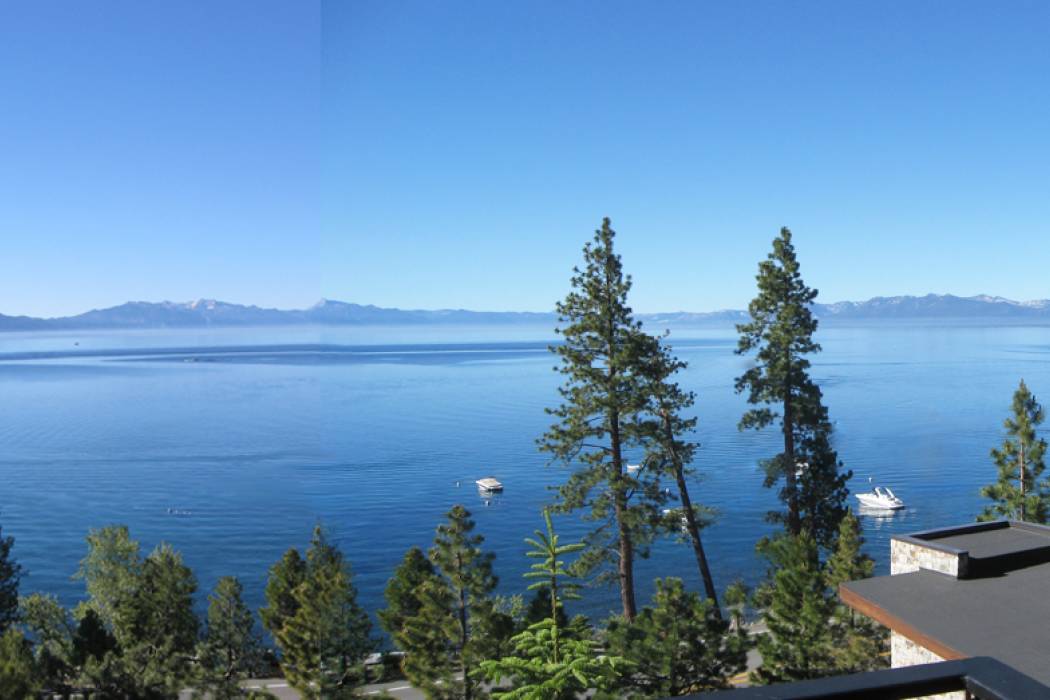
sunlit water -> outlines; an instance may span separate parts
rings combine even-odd
[[[73,579],[89,527],[125,522],[147,550],[163,539],[181,550],[207,591],[222,574],[242,577],[250,605],[260,606],[267,569],[288,546],[303,546],[316,522],[326,525],[352,561],[361,600],[372,612],[381,606],[383,584],[409,546],[430,544],[435,526],[452,504],[463,503],[473,512],[488,547],[496,553],[503,594],[523,591],[524,538],[541,525],[540,510],[567,473],[536,450],[535,441],[551,421],[543,409],[555,405],[560,378],[547,348],[548,328],[454,328],[436,326],[408,328],[300,329],[0,334],[0,526],[16,539],[15,556],[29,570],[21,590],[53,592],[70,605],[83,597],[83,583]],[[836,447],[854,475],[853,490],[867,490],[869,477],[896,490],[909,508],[889,517],[862,516],[870,551],[886,572],[889,535],[970,521],[982,509],[979,486],[995,478],[988,450],[1001,439],[1001,424],[1021,376],[1038,396],[1050,396],[1050,327],[878,325],[821,327],[813,375],[822,387],[836,427]],[[768,529],[762,515],[775,504],[772,491],[764,489],[756,461],[777,452],[776,430],[740,433],[735,426],[746,404],[731,388],[747,362],[734,354],[735,336],[731,327],[677,329],[672,335],[676,352],[691,364],[681,383],[698,393],[699,442],[693,498],[720,510],[720,520],[703,534],[719,587],[739,577],[753,583],[761,573],[752,546]],[[641,599],[648,599],[653,577],[676,575],[699,587],[690,549],[667,539],[637,568]],[[590,590],[580,609],[600,618],[618,605],[614,588]],[[506,484],[505,494],[486,503],[473,487],[474,479],[491,474]],[[561,517],[559,524],[568,537],[581,531],[579,520]]]

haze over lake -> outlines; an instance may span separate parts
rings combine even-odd
[[[428,546],[444,512],[460,501],[472,511],[496,561],[503,594],[523,591],[524,538],[541,525],[540,511],[567,470],[548,465],[534,443],[551,421],[543,409],[557,404],[560,379],[546,345],[555,337],[548,327],[518,325],[492,327],[311,327],[174,331],[15,333],[0,334],[0,526],[16,539],[14,555],[28,570],[21,592],[55,592],[66,605],[81,599],[83,583],[72,580],[88,528],[125,522],[147,550],[163,539],[180,549],[201,580],[200,600],[222,574],[242,577],[249,605],[260,606],[267,569],[289,545],[305,545],[315,522],[327,525],[352,562],[362,602],[373,613],[381,604],[385,581],[410,545]],[[869,477],[896,490],[909,508],[889,517],[861,517],[879,571],[886,574],[889,535],[971,521],[983,505],[977,489],[995,478],[988,450],[1001,440],[1001,424],[1021,376],[1040,399],[1050,398],[1050,327],[926,322],[822,324],[812,375],[825,392],[840,456],[855,474],[852,489],[867,490]],[[778,451],[777,430],[740,433],[735,426],[746,404],[731,388],[748,361],[733,354],[737,336],[730,325],[672,328],[675,353],[690,363],[680,382],[698,393],[698,472],[693,498],[722,511],[718,523],[703,533],[719,588],[739,577],[753,584],[762,574],[752,546],[769,529],[762,517],[776,503],[755,462]],[[649,599],[653,577],[676,575],[699,588],[690,548],[667,540],[637,566],[641,602]],[[579,609],[601,618],[618,605],[615,588],[588,590]],[[473,486],[474,479],[492,475],[504,482],[506,493],[486,504]],[[558,523],[568,538],[583,531],[577,519],[563,516]]]

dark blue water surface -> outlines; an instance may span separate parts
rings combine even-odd
[[[362,601],[373,611],[380,606],[386,579],[410,545],[427,546],[442,515],[455,503],[467,504],[496,559],[503,594],[523,591],[524,538],[541,525],[540,510],[567,471],[548,465],[534,443],[550,422],[543,409],[557,403],[558,376],[548,350],[549,328],[454,328],[436,327],[2,334],[0,342],[0,526],[16,539],[15,556],[29,570],[21,590],[53,592],[70,605],[83,597],[83,583],[73,579],[89,527],[125,522],[146,550],[165,540],[180,549],[199,577],[203,595],[222,574],[242,577],[250,604],[261,605],[266,570],[288,546],[304,546],[315,523],[324,523],[351,559]],[[908,503],[907,510],[888,517],[862,516],[871,552],[886,572],[889,535],[971,521],[983,506],[977,489],[996,475],[987,451],[1001,439],[1001,424],[1021,376],[1038,396],[1050,397],[1050,328],[944,324],[824,326],[818,335],[825,351],[814,360],[813,374],[825,392],[841,457],[854,472],[853,489],[866,491],[869,477],[894,488]],[[739,433],[735,426],[746,404],[731,388],[747,362],[733,353],[735,333],[728,327],[673,329],[675,351],[691,364],[681,382],[698,393],[698,471],[692,497],[721,510],[719,522],[704,533],[718,586],[739,577],[753,583],[761,572],[752,545],[769,530],[762,517],[774,504],[755,462],[778,451],[776,431]],[[642,601],[648,598],[654,576],[677,575],[698,587],[691,551],[668,539],[637,567]],[[614,588],[590,590],[580,609],[600,618],[619,604]],[[486,504],[473,486],[474,479],[491,474],[506,484],[505,494]],[[567,536],[582,531],[578,519],[563,516],[558,523]]]

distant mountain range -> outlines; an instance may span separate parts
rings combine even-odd
[[[211,299],[184,303],[162,302],[130,302],[110,308],[90,311],[74,316],[48,319],[0,315],[0,331],[38,330],[173,328],[300,325],[439,324],[551,324],[557,319],[554,313],[522,312],[485,312],[462,310],[403,310],[325,300],[303,310],[280,310],[232,304]],[[1050,300],[1021,302],[985,295],[970,297],[931,294],[924,296],[875,297],[867,301],[814,304],[814,313],[821,319],[935,319],[1050,320]],[[642,321],[652,324],[686,324],[719,321],[739,321],[748,317],[745,310],[726,310],[713,312],[678,312],[638,315]]]

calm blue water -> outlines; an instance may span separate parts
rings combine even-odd
[[[289,545],[304,546],[316,521],[327,525],[352,560],[363,602],[373,611],[380,605],[385,580],[410,545],[428,545],[441,515],[459,501],[471,509],[496,558],[502,593],[520,592],[526,563],[522,539],[542,524],[538,513],[566,471],[548,466],[533,442],[550,423],[543,409],[556,403],[559,379],[545,345],[551,332],[541,328],[386,328],[0,334],[0,526],[16,538],[15,555],[29,571],[22,590],[53,592],[70,605],[82,597],[83,583],[72,580],[89,527],[125,522],[147,549],[164,539],[182,551],[206,590],[223,574],[241,576],[251,605],[261,605],[266,569]],[[910,508],[890,517],[863,517],[871,552],[885,572],[889,535],[970,521],[982,507],[977,488],[995,477],[988,450],[997,443],[1013,389],[1022,375],[1038,396],[1050,399],[1050,327],[876,325],[822,328],[813,374],[825,391],[841,457],[855,473],[853,488],[866,491],[868,476],[894,488]],[[691,364],[681,382],[698,393],[698,479],[692,497],[721,510],[721,520],[704,535],[719,587],[739,577],[754,583],[759,572],[752,545],[768,530],[762,515],[775,504],[772,492],[763,488],[756,460],[777,451],[776,431],[739,433],[735,425],[746,404],[731,389],[746,362],[732,353],[736,338],[731,327],[679,329],[671,335],[677,352]],[[637,567],[645,601],[653,577],[676,574],[697,585],[690,549],[667,540]],[[614,588],[590,591],[582,609],[599,618],[618,605]],[[477,477],[497,475],[508,489],[487,506],[471,485]],[[566,534],[580,531],[580,522],[564,517],[559,524]]]

